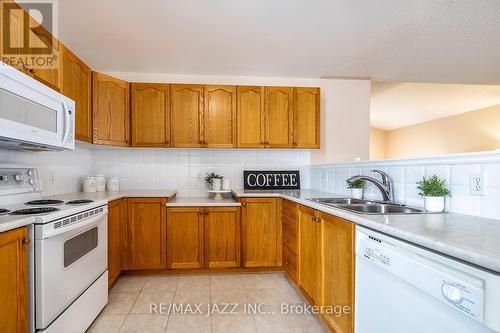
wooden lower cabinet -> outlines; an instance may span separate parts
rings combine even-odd
[[[240,207],[217,207],[215,208],[209,208],[205,209],[205,252],[206,264],[207,268],[237,267],[241,266],[241,256],[240,235],[241,231],[240,224]]]
[[[194,207],[181,207],[179,208],[168,208],[167,213],[167,268],[172,269],[176,268],[181,269],[196,268],[200,268],[204,267],[204,212],[202,208]]]
[[[126,269],[131,270],[160,269],[166,269],[166,238],[167,234],[166,229],[166,198],[128,198],[127,203],[128,218],[127,221],[127,233],[126,252],[127,262]]]
[[[27,244],[28,246],[27,228],[19,228],[6,232],[0,233],[0,314],[1,332],[16,333],[21,333],[28,332],[28,277],[27,273],[28,265]]]
[[[315,210],[304,206],[299,206],[299,254],[299,285],[306,296],[313,304],[319,304],[321,292],[321,224]]]
[[[108,207],[108,283],[110,287],[113,284],[119,276],[123,267],[122,263],[124,244],[124,237],[126,229],[127,203],[127,199],[120,199],[109,202]]]
[[[282,262],[282,235],[281,220],[279,212],[279,199],[275,198],[242,198],[242,229],[243,267],[264,267],[281,266]]]
[[[354,299],[355,263],[354,242],[355,228],[353,223],[343,219],[324,213],[320,213],[322,232],[321,249],[322,247],[322,282],[321,305],[326,306],[339,306],[346,307],[341,316],[325,313],[322,315],[324,320],[334,332],[343,333],[350,333],[354,332]]]

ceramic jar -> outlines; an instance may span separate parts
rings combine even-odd
[[[84,178],[83,183],[83,192],[96,192],[97,190],[97,185],[95,177],[89,176],[88,176]]]

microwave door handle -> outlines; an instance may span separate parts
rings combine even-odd
[[[64,126],[65,126],[64,130],[64,134],[62,142],[62,145],[64,145],[69,137],[70,131],[69,111],[67,108],[64,102],[62,102],[62,105],[64,113]]]
[[[71,224],[68,226],[62,226],[62,227],[44,232],[43,237],[43,239],[47,239],[64,233],[78,229],[81,229],[90,226],[94,224],[100,220],[107,217],[108,214],[107,211],[104,213],[100,213],[99,215],[95,215],[95,216],[84,221],[73,224]]]

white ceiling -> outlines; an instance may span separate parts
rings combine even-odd
[[[61,40],[97,70],[107,71],[181,73],[188,74],[240,75],[316,78],[326,76],[370,77],[378,81],[469,83],[500,84],[500,0],[233,0],[59,0],[59,32]]]
[[[371,126],[387,130],[398,128],[431,120],[441,118],[500,104],[500,86],[490,85],[469,85],[414,83],[394,83],[372,82],[372,89],[370,111],[370,120]]]

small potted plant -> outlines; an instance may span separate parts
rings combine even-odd
[[[445,180],[439,178],[435,175],[428,178],[424,177],[421,181],[417,182],[417,188],[419,191],[419,195],[424,197],[425,210],[429,212],[443,212],[445,207],[445,197],[451,196],[450,190],[446,187]]]
[[[207,173],[205,180],[212,188],[212,190],[216,191],[220,191],[221,189],[221,182],[223,178],[223,176],[219,174],[214,172]]]
[[[351,181],[347,180],[347,188],[352,190],[351,191],[351,197],[357,199],[362,199],[363,197],[363,192],[365,185],[365,181],[362,179],[358,179]]]

